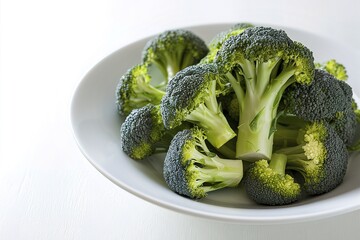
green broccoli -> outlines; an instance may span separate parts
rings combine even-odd
[[[134,109],[140,108],[150,103],[155,105],[159,104],[165,92],[159,88],[151,85],[151,77],[148,73],[148,66],[144,65],[137,65],[129,69],[121,78],[117,86],[116,91],[116,103],[118,110],[119,114],[126,116]]]
[[[208,48],[205,42],[199,37],[190,31],[182,29],[178,29],[174,30],[169,30],[164,32],[147,42],[144,48],[142,55],[143,62],[150,65],[155,65],[160,70],[164,77],[166,85],[169,80],[179,71],[187,67],[198,63],[208,52]]]
[[[318,63],[316,64],[316,68],[318,68],[324,70],[332,75],[339,80],[344,81],[346,81],[348,78],[347,72],[345,66],[334,59],[332,59],[322,64]]]
[[[266,160],[259,160],[251,164],[245,173],[243,181],[242,181],[248,196],[257,203],[267,205],[283,205],[292,203],[298,200],[301,194],[301,188],[299,184],[295,182],[293,177],[285,173],[287,159],[286,155],[273,153],[270,163]]]
[[[337,113],[343,111],[347,108],[351,107],[352,103],[352,92],[351,87],[344,82],[339,81],[330,74],[322,70],[316,69],[315,72],[313,81],[308,85],[295,83],[288,87],[283,94],[279,109],[284,110],[285,113],[292,114],[306,121],[313,121],[334,118]]]
[[[230,126],[217,101],[217,96],[224,93],[226,86],[222,83],[222,79],[218,73],[216,66],[213,64],[201,64],[188,67],[177,73],[167,86],[166,93],[161,102],[161,113],[165,127],[171,129],[179,125],[184,121],[188,121],[197,125],[205,130],[208,140],[214,147],[219,148],[228,141],[237,135]]]
[[[236,149],[236,157],[246,160],[271,159],[274,127],[278,113],[277,109],[284,90],[290,85],[296,82],[303,84],[308,84],[312,81],[314,73],[314,66],[312,52],[300,43],[292,41],[284,31],[265,27],[253,27],[247,29],[241,34],[231,37],[224,42],[215,59],[215,63],[219,66],[220,73],[226,76],[238,98],[239,110],[239,118],[238,133]]]
[[[217,53],[222,46],[225,40],[226,40],[232,36],[234,36],[240,34],[246,29],[251,27],[255,27],[251,24],[247,23],[238,23],[229,29],[229,30],[222,32],[217,35],[210,41],[209,46],[209,52],[201,61],[201,63],[213,63]]]
[[[172,137],[176,134],[171,131],[165,129],[160,112],[159,106],[149,104],[143,107],[133,110],[126,118],[121,127],[121,145],[123,150],[127,155],[136,160],[141,160],[155,153],[162,153],[166,152],[170,144]]]
[[[356,135],[356,131],[358,124],[356,112],[356,109],[354,112],[353,107],[349,106],[342,111],[337,112],[334,117],[328,120],[329,124],[333,127],[336,132],[343,141],[347,147],[351,147],[354,143]]]
[[[348,152],[344,143],[339,137],[333,128],[327,123],[323,121],[317,121],[319,122],[305,123],[303,128],[299,129],[292,127],[288,128],[288,139],[295,138],[293,142],[287,142],[289,146],[278,149],[274,149],[275,153],[285,154],[287,157],[286,169],[296,171],[300,173],[304,180],[303,186],[306,193],[310,195],[316,195],[325,193],[330,191],[336,187],[342,182],[347,169],[348,161]],[[282,137],[286,135],[286,126],[281,130]],[[276,142],[278,137],[277,133],[275,133],[274,142]],[[292,145],[295,141],[297,145]]]
[[[164,162],[163,173],[165,180],[170,189],[178,194],[193,198],[202,198],[206,196],[208,192],[213,191],[227,187],[237,187],[243,176],[243,166],[241,160],[224,159],[215,154],[210,152],[206,144],[206,136],[204,131],[199,128],[195,127],[191,129],[186,129],[177,133],[174,137],[171,143]]]
[[[298,118],[290,123],[294,125],[296,121],[304,122],[302,120],[311,122],[320,120],[328,122],[334,129],[347,146],[350,146],[355,136],[355,130],[357,126],[356,115],[356,110],[353,109],[354,103],[352,91],[351,87],[346,82],[338,80],[330,74],[322,70],[316,69],[313,81],[310,85],[301,85],[296,83],[286,89],[283,95],[279,108],[280,109],[285,112],[285,116],[290,114],[295,116]],[[281,121],[285,120],[287,117],[280,117]]]

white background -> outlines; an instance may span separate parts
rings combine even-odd
[[[184,215],[164,209],[144,201],[126,192],[112,183],[91,166],[77,148],[70,124],[70,102],[76,87],[88,70],[104,57],[135,40],[172,28],[211,23],[226,23],[247,22],[283,25],[309,31],[345,43],[354,49],[354,56],[360,55],[358,44],[360,40],[360,1],[343,0],[261,1],[199,1],[193,0],[175,1],[155,0],[151,1],[77,0],[50,1],[43,0],[1,0],[1,11],[0,128],[0,239],[62,239],[248,239],[360,239],[360,211],[353,212],[321,220],[281,225],[255,226],[223,223]],[[355,84],[355,91],[360,93],[360,85]]]

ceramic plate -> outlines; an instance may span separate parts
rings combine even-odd
[[[195,201],[178,195],[169,190],[163,179],[162,172],[163,155],[154,156],[147,160],[139,161],[134,161],[122,152],[120,142],[120,135],[119,130],[123,120],[118,116],[115,104],[115,89],[120,77],[132,66],[140,62],[142,49],[149,38],[145,38],[118,50],[101,61],[90,70],[80,83],[74,95],[71,108],[71,119],[75,137],[79,147],[91,164],[114,183],[131,193],[145,200],[166,208],[187,214],[218,220],[250,224],[285,223],[323,218],[351,211],[360,208],[360,160],[358,155],[352,155],[351,160],[347,174],[342,185],[330,193],[300,201],[294,204],[280,207],[270,207],[258,205],[248,199],[242,188],[226,189],[210,193],[207,198]],[[284,29],[293,40],[300,41],[312,50],[316,61],[323,61],[334,58],[346,65],[350,76],[349,84],[356,90],[355,81],[360,75],[357,68],[360,64],[353,59],[360,59],[355,52],[340,44],[311,33],[300,30],[282,27],[275,27]],[[218,33],[229,28],[233,24],[221,24],[190,27],[186,27],[208,42]]]

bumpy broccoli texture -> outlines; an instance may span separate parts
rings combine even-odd
[[[128,70],[119,82],[116,92],[116,103],[119,113],[126,117],[120,129],[122,150],[130,157],[136,160],[145,160],[156,153],[163,153],[164,161],[159,158],[159,164],[163,164],[163,175],[166,185],[176,194],[193,199],[201,199],[223,188],[237,188],[257,204],[276,206],[290,204],[315,195],[326,194],[341,185],[348,169],[351,152],[360,150],[360,139],[357,129],[360,122],[360,111],[353,95],[353,91],[347,81],[350,77],[344,65],[332,59],[323,63],[316,63],[311,49],[289,37],[284,30],[244,23],[239,23],[213,37],[207,46],[201,37],[189,31],[180,29],[163,32],[150,40],[143,49],[142,62]]]
[[[170,146],[164,162],[164,178],[170,189],[179,194],[192,198],[202,198],[206,196],[208,192],[213,191],[227,187],[236,187],[240,182],[243,176],[243,166],[241,160],[222,159],[216,153],[210,152],[205,141],[206,137],[204,131],[196,127],[192,129],[188,129],[178,132],[173,139]]]
[[[259,204],[272,205],[283,205],[292,203],[298,200],[301,195],[301,188],[300,184],[296,183],[293,177],[285,172],[287,161],[287,156],[283,154],[273,154],[269,163],[267,160],[258,160],[251,165],[246,172],[243,182],[247,193],[249,197]]]
[[[149,104],[141,108],[133,110],[126,118],[124,122],[121,127],[121,138],[122,148],[124,152],[132,158],[138,160],[143,159],[153,154],[156,150],[156,149],[166,151],[168,144],[161,141],[166,133],[166,131],[163,125],[162,120],[159,109],[159,106],[155,106],[151,104]]]

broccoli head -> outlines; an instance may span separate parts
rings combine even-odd
[[[304,180],[303,186],[306,193],[313,195],[323,194],[332,190],[342,182],[347,169],[348,161],[348,152],[344,143],[339,137],[333,128],[326,122],[319,121],[318,122],[308,123],[302,128],[298,130],[293,129],[289,129],[289,135],[295,135],[294,131],[298,132],[297,140],[296,138],[297,145],[282,148],[274,150],[276,153],[285,154],[287,157],[286,169],[297,171],[301,174]]]
[[[301,188],[299,184],[295,182],[293,177],[285,173],[287,158],[285,154],[273,154],[270,163],[266,160],[259,160],[251,164],[247,170],[244,177],[243,182],[246,191],[249,197],[257,203],[267,205],[283,205],[292,203],[299,199],[301,192]]]
[[[208,52],[208,47],[202,39],[190,31],[181,29],[174,30],[169,30],[164,32],[147,42],[146,46],[144,47],[142,59],[145,63],[156,66],[161,72],[166,80],[168,81],[179,71],[187,67],[198,63]]]
[[[208,140],[214,147],[218,148],[237,135],[231,128],[217,101],[217,96],[223,93],[226,87],[222,82],[221,75],[218,74],[215,64],[203,64],[188,67],[177,73],[167,87],[166,92],[161,102],[161,112],[164,124],[167,129],[171,129],[179,125],[184,121],[188,121],[197,125],[205,130]]]
[[[148,73],[148,66],[144,65],[137,65],[129,69],[121,78],[117,86],[116,91],[116,103],[118,110],[119,114],[123,115],[127,115],[134,109],[140,108],[150,103],[155,105],[160,104],[161,99],[165,93],[164,91],[156,87],[151,85],[151,77]]]
[[[287,114],[292,114],[306,121],[313,121],[334,118],[337,112],[341,112],[352,105],[352,92],[351,87],[344,82],[339,81],[332,75],[322,70],[316,69],[315,72],[313,81],[308,85],[295,83],[286,89],[281,100],[280,109],[284,110]]]
[[[201,61],[201,63],[213,63],[217,53],[222,46],[225,40],[226,40],[232,36],[234,36],[240,34],[246,29],[252,27],[253,27],[253,25],[248,23],[238,23],[232,27],[228,30],[220,33],[217,35],[210,41],[209,46],[209,52]]]
[[[121,127],[121,145],[123,150],[127,155],[136,160],[143,159],[151,155],[156,152],[165,152],[170,144],[171,138],[169,139],[165,137],[166,133],[166,129],[164,127],[160,113],[159,106],[149,104],[141,108],[133,110],[126,118],[124,122]]]
[[[271,159],[272,150],[274,126],[276,122],[278,105],[285,89],[290,85],[296,82],[300,84],[310,84],[313,78],[314,72],[313,56],[311,51],[300,43],[291,40],[284,31],[266,27],[253,27],[245,29],[241,34],[231,37],[224,42],[221,48],[216,55],[215,62],[219,67],[219,72],[225,76],[232,87],[238,99],[239,109],[239,116],[238,133],[236,149],[236,156],[244,160]]]
[[[206,136],[203,130],[196,127],[190,129],[186,129],[177,133],[172,140],[164,162],[163,173],[165,180],[170,189],[178,194],[193,198],[202,198],[208,195],[206,193],[227,187],[237,187],[243,176],[243,166],[241,160],[224,159],[213,153],[209,150],[205,142]]]

